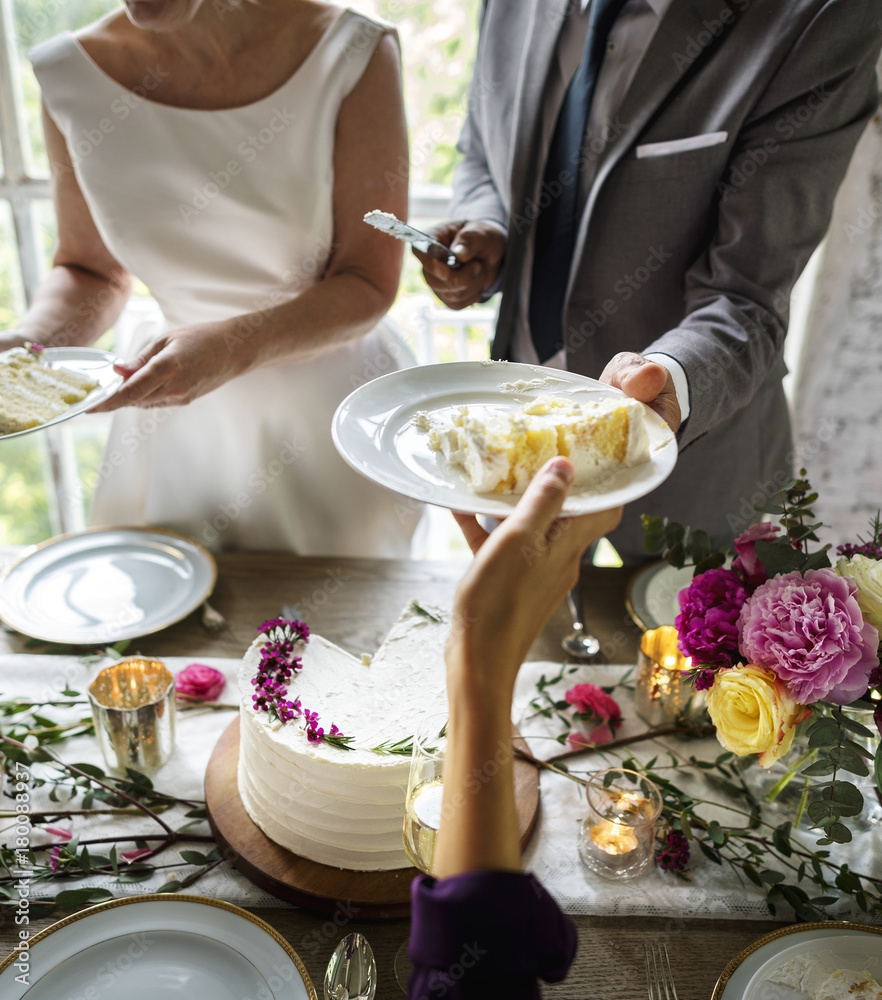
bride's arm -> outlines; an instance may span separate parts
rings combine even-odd
[[[78,184],[64,138],[44,106],[43,121],[47,151],[52,168],[52,191],[57,215],[58,241],[51,270],[37,291],[32,305],[14,329],[0,333],[0,350],[30,341],[56,347],[89,345],[114,324],[130,294],[131,278],[109,252],[100,237]]]
[[[158,406],[183,404],[250,370],[281,361],[305,360],[368,333],[391,306],[397,290],[403,254],[402,244],[363,223],[364,213],[377,208],[404,218],[407,212],[408,155],[398,47],[392,35],[382,36],[362,77],[341,105],[337,122],[333,171],[334,248],[323,279],[291,301],[224,322],[187,326],[158,337],[132,364],[121,369],[129,381],[102,409],[113,409],[127,405]]]

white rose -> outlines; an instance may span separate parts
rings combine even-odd
[[[857,601],[865,621],[882,631],[882,560],[875,560],[862,555],[855,555],[850,559],[840,558],[837,563],[837,571],[840,576],[852,578],[857,588]]]

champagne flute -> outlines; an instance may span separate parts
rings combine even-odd
[[[435,846],[442,813],[443,781],[443,766],[446,747],[447,716],[436,715],[428,718],[420,725],[413,739],[413,747],[408,781],[403,829],[404,849],[414,866],[427,874],[432,874]]]
[[[415,867],[426,874],[432,874],[437,836],[442,816],[443,780],[443,768],[446,749],[447,715],[434,715],[425,719],[414,734],[403,825],[403,841],[406,854]],[[408,954],[408,941],[399,947],[394,964],[396,980],[405,994],[411,965]]]

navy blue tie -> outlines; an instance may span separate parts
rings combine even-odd
[[[564,344],[563,309],[576,237],[581,155],[590,107],[610,31],[626,0],[591,0],[588,29],[581,62],[565,96],[552,139],[540,194],[540,204],[549,198],[548,206],[542,209],[536,223],[529,314],[530,331],[539,359],[543,363],[557,353]]]

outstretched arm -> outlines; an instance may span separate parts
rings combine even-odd
[[[621,510],[562,520],[559,515],[574,474],[568,459],[556,458],[536,476],[512,515],[484,541],[476,537],[477,557],[457,590],[451,633],[447,645],[449,717],[442,814],[435,855],[435,876],[414,881],[410,952],[414,965],[409,985],[409,996],[443,995],[455,1000],[472,996],[505,996],[515,1000],[538,997],[537,977],[556,982],[565,976],[577,947],[574,926],[534,877],[521,872],[511,744],[511,700],[516,673],[536,636],[577,578],[583,549],[618,524]]]

